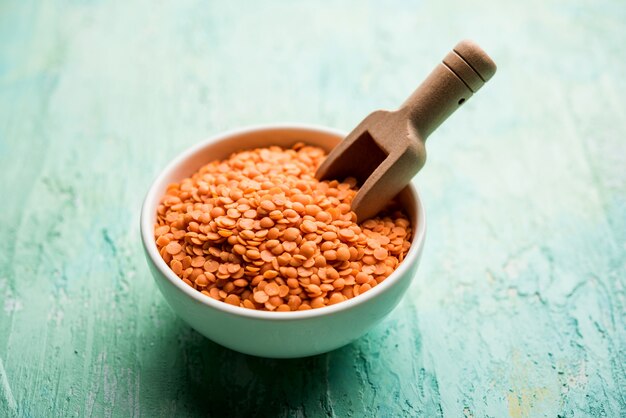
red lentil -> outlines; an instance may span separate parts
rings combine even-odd
[[[357,225],[355,215],[350,209],[350,203],[357,191],[355,178],[319,182],[314,176],[315,171],[326,155],[322,149],[297,143],[290,150],[274,146],[235,153],[227,160],[210,162],[190,177],[169,186],[157,210],[157,221],[154,227],[155,241],[162,257],[185,283],[206,295],[232,305],[253,309],[276,311],[306,310],[336,304],[366,292],[389,276],[403,260],[410,246],[411,226],[406,216],[394,202],[380,215]]]

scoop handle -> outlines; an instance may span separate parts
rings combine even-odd
[[[435,68],[430,74],[405,102],[401,105],[400,110],[407,109],[410,121],[423,141],[444,121],[457,109],[463,104],[495,74],[496,68],[494,61],[474,42],[465,40],[458,43]]]

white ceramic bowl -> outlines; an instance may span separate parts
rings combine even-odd
[[[280,358],[304,357],[326,352],[345,345],[360,337],[389,314],[399,302],[413,279],[421,256],[425,234],[425,219],[424,212],[417,190],[410,184],[400,195],[400,201],[408,213],[413,227],[412,245],[405,259],[385,281],[359,296],[332,306],[304,311],[282,312],[256,311],[230,305],[204,295],[187,285],[171,271],[158,252],[153,233],[157,206],[168,185],[189,176],[203,165],[214,160],[227,158],[231,153],[239,150],[272,145],[289,146],[299,141],[318,146],[330,151],[346,134],[324,127],[296,125],[272,125],[235,130],[210,138],[186,151],[173,160],[154,181],[144,201],[141,214],[141,234],[147,260],[155,280],[164,297],[175,312],[193,328],[216,343],[240,352],[263,357]]]

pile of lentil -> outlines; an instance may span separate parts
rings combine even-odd
[[[275,146],[233,153],[228,160],[210,162],[190,177],[169,186],[157,210],[157,219],[154,230],[157,245],[163,259],[186,284],[214,299],[245,308],[275,311],[291,311],[317,308],[338,303],[368,291],[389,276],[402,261],[410,246],[411,224],[396,202],[378,216],[357,224],[355,213],[350,210],[350,203],[358,190],[355,179],[320,181],[314,177],[316,169],[326,156],[325,152],[320,148],[299,143],[288,149]]]

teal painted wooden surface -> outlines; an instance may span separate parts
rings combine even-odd
[[[188,416],[234,412],[239,415],[300,416],[380,416],[569,417],[626,415],[626,304],[624,290],[626,271],[626,48],[626,3],[619,1],[568,1],[400,2],[179,2],[121,1],[35,2],[0,1],[0,344],[0,416]],[[319,357],[286,361],[253,358],[228,351],[200,337],[174,316],[152,283],[144,261],[138,233],[139,204],[151,180],[170,157],[208,135],[239,126],[290,120],[349,129],[372,109],[396,107],[457,40],[472,36],[496,59],[500,71],[488,85],[428,141],[429,161],[417,179],[428,212],[429,230],[419,275],[403,303],[385,322],[353,345]]]

